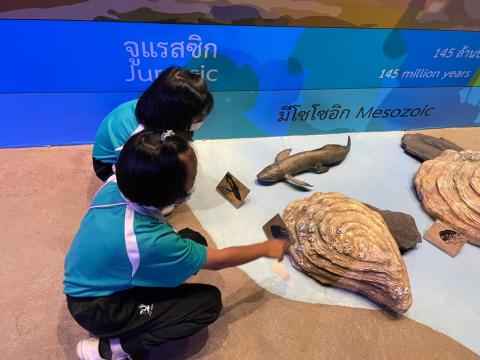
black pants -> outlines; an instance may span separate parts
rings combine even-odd
[[[84,328],[94,335],[100,338],[100,350],[102,357],[109,359],[111,355],[108,339],[119,338],[121,345],[125,352],[132,354],[138,354],[172,340],[180,339],[193,335],[216,320],[222,308],[221,294],[218,288],[205,284],[183,284],[174,288],[149,288],[139,287],[117,292],[109,296],[102,297],[78,298],[67,296],[68,307],[75,320]],[[198,233],[189,229],[185,229],[178,232],[183,237],[187,237],[206,246],[206,240]]]
[[[93,167],[96,174],[98,178],[104,182],[114,173],[113,170],[113,164],[109,163],[105,163],[99,160],[92,157]]]

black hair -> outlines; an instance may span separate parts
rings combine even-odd
[[[170,136],[163,141],[161,132],[144,130],[131,137],[123,147],[116,165],[116,176],[118,186],[123,195],[132,201],[141,205],[162,208],[187,197],[186,185],[187,177],[187,168],[179,158],[181,154],[191,149],[187,142],[179,136]]]
[[[213,98],[206,83],[198,73],[193,73],[188,70],[178,67],[170,67],[163,71],[158,77],[140,97],[137,103],[135,113],[138,120],[146,129],[169,130],[188,133],[194,117],[199,116],[206,116],[211,112],[213,105]]]

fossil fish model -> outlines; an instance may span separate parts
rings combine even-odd
[[[467,150],[463,151],[445,150],[441,155],[432,160],[424,162],[416,173],[415,182],[416,191],[425,211],[433,217],[448,224],[468,238],[470,243],[480,246],[480,151]]]
[[[283,212],[283,218],[291,236],[292,245],[287,249],[292,266],[323,284],[342,288],[362,295],[398,313],[405,313],[412,304],[412,297],[407,270],[395,241],[381,215],[360,202],[338,193],[317,192],[310,197],[290,203]]]
[[[266,167],[257,175],[257,179],[263,183],[272,183],[280,181],[284,181],[297,187],[311,187],[313,186],[292,176],[307,171],[312,171],[319,174],[327,172],[331,166],[337,165],[343,161],[349,152],[351,145],[350,137],[348,137],[348,142],[346,146],[330,144],[314,150],[301,152],[290,156],[291,149],[286,149],[278,153],[273,164]]]

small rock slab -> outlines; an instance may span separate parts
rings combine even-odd
[[[402,255],[409,250],[415,247],[417,243],[422,243],[422,237],[417,227],[413,217],[405,213],[387,210],[381,210],[369,204],[364,203],[366,206],[380,214],[384,220],[389,230],[393,236],[397,244]]]
[[[439,138],[424,134],[418,133],[414,134],[406,134],[402,137],[401,144],[405,151],[405,152],[422,161],[430,160],[442,154],[444,151],[449,149],[457,151],[463,151],[463,148],[450,141],[443,138]]]

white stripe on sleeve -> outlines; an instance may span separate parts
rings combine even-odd
[[[135,130],[134,130],[130,136],[131,137],[136,134],[144,130],[144,126],[141,124],[139,124]],[[123,148],[124,145],[122,145],[116,148],[115,147],[115,151],[120,152]]]

